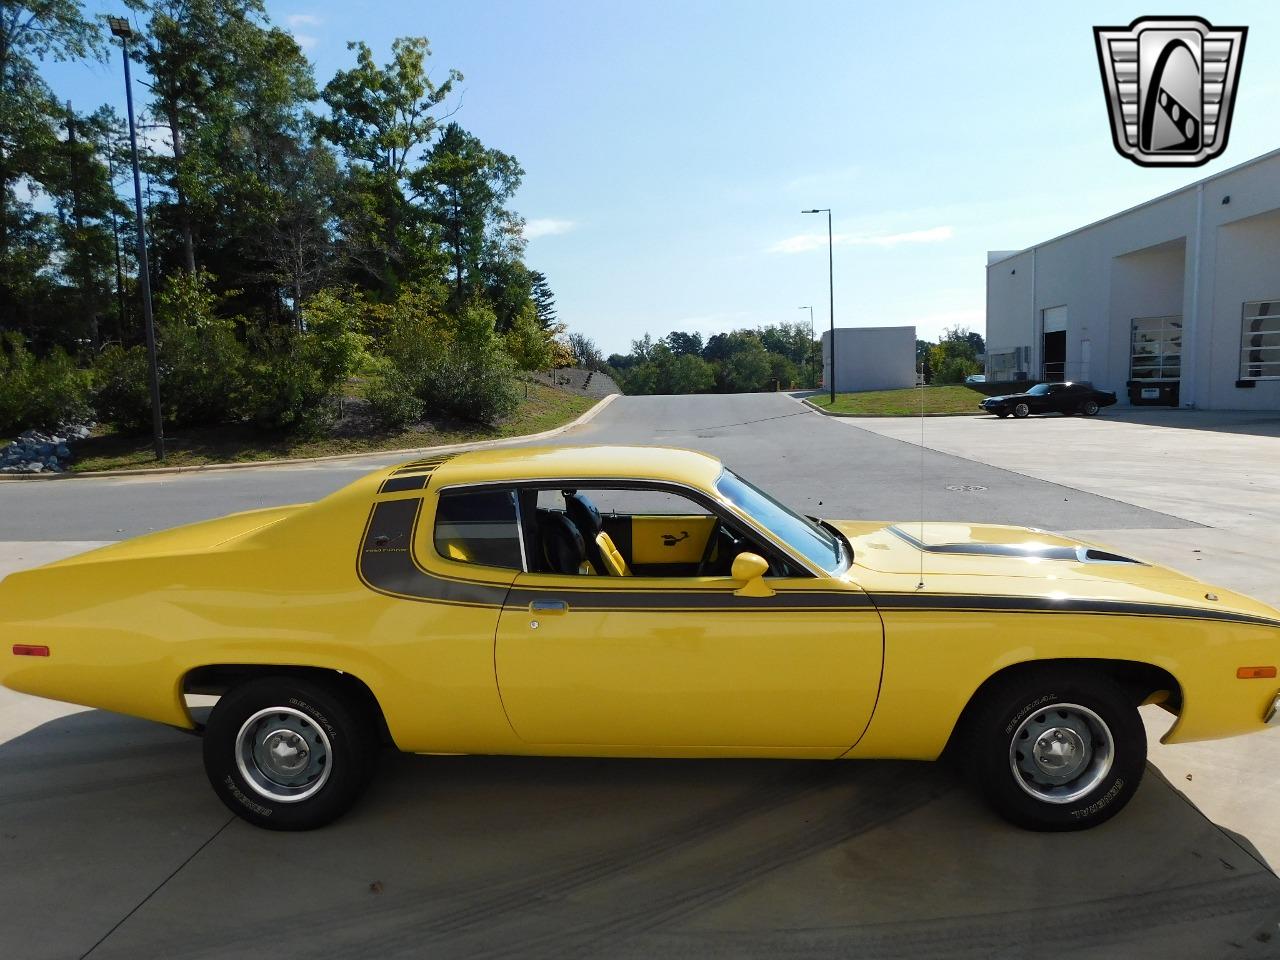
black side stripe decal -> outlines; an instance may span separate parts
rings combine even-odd
[[[1022,612],[1113,615],[1205,620],[1263,625],[1280,627],[1280,620],[1226,611],[1216,611],[1193,607],[1100,599],[1057,599],[1045,597],[944,594],[876,593],[872,597],[877,606],[884,611],[916,612],[945,611]]]
[[[676,611],[703,610],[880,610],[886,612],[919,613],[943,611],[961,612],[1089,614],[1203,620],[1280,627],[1280,620],[1245,614],[1183,606],[1107,600],[960,594],[882,593],[868,594],[845,591],[781,591],[768,598],[736,597],[728,589],[676,590],[637,588],[628,590],[509,587],[488,582],[454,579],[433,575],[416,563],[412,549],[423,501],[416,497],[375,503],[368,520],[357,563],[358,576],[371,590],[409,600],[491,607],[526,606],[535,599],[558,599],[580,609]]]
[[[426,487],[429,478],[429,474],[413,476],[392,476],[383,481],[379,488],[379,494],[391,493],[422,489]]]

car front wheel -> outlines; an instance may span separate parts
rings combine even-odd
[[[1098,414],[1100,408],[1098,403],[1093,400],[1086,400],[1081,406],[1081,412],[1087,416],[1094,416]]]
[[[1107,677],[1080,671],[1049,669],[1021,674],[995,685],[981,701],[972,724],[968,768],[992,807],[1009,821],[1029,829],[1047,831],[1079,830],[1095,826],[1115,815],[1133,796],[1145,770],[1147,737],[1134,699]]]
[[[204,765],[213,789],[230,810],[254,825],[275,830],[308,830],[325,825],[350,809],[373,775],[378,743],[375,728],[366,711],[329,685],[287,676],[256,679],[239,685],[220,698],[211,714],[204,735]]]
[[[998,411],[996,414],[997,417],[1003,419],[1009,415],[1007,411]]]
[[[1029,405],[1024,402],[1016,404],[1013,409],[1013,416],[1016,418],[1025,418],[1029,415],[1030,411]]]

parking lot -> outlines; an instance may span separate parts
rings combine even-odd
[[[1091,832],[1060,835],[1029,834],[1001,823],[940,765],[895,762],[622,761],[390,756],[368,799],[345,820],[314,834],[260,832],[229,816],[207,787],[195,738],[138,721],[0,693],[0,893],[6,905],[0,957],[114,957],[719,956],[1022,957],[1034,952],[1077,956],[1254,957],[1275,955],[1280,931],[1280,882],[1266,863],[1280,856],[1268,773],[1280,758],[1275,735],[1154,750],[1147,780],[1124,815]],[[798,508],[830,517],[912,519],[972,519],[1078,532],[1280,603],[1280,418],[1169,413],[1007,421],[975,417],[928,421],[921,456],[918,421],[826,419],[783,395],[620,398],[588,424],[554,442],[650,442],[707,449]],[[247,508],[321,497],[382,461],[364,460],[190,475],[0,483],[0,573],[155,528]]]

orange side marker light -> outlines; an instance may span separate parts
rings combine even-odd
[[[1237,669],[1236,675],[1238,679],[1273,679],[1277,677],[1277,666],[1242,666]]]

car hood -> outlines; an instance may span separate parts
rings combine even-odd
[[[910,579],[913,589],[923,572],[925,591],[982,595],[1017,595],[1050,600],[1089,599],[1123,602],[1171,604],[1266,618],[1280,624],[1280,611],[1233,591],[1209,585],[1189,575],[1106,546],[1027,527],[943,522],[913,522],[895,523],[835,521],[831,524],[847,536],[855,553],[849,576],[863,586],[888,585]]]

